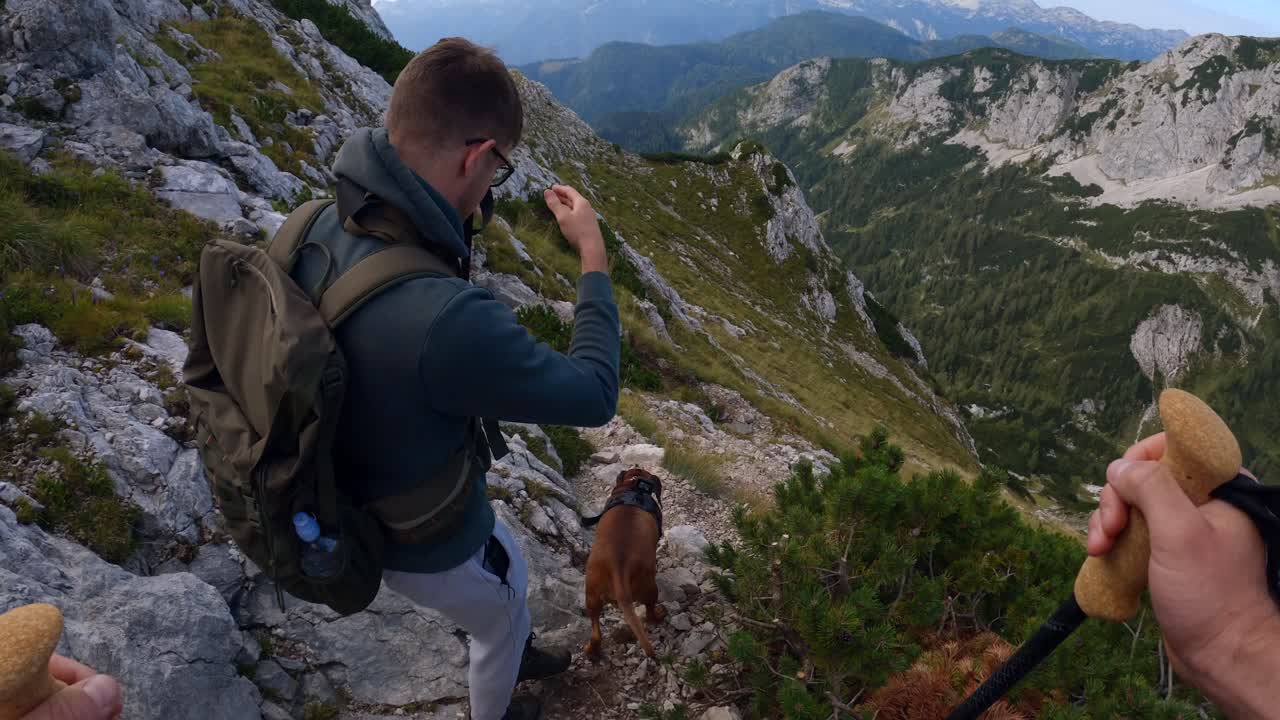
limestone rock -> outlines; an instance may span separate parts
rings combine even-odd
[[[620,462],[620,455],[615,451],[601,451],[593,454],[590,459],[593,463],[605,465],[610,465]]]
[[[662,448],[655,445],[632,445],[623,449],[620,454],[622,464],[628,466],[640,466],[651,470],[660,467],[667,452]]]
[[[113,55],[115,15],[108,0],[12,0],[6,4],[7,21],[13,32],[13,46],[31,62],[56,69],[69,75],[80,75],[101,71],[110,65]]]
[[[45,139],[45,133],[39,129],[21,126],[0,123],[0,149],[7,150],[15,154],[23,163],[30,164],[44,147]]]
[[[319,672],[306,673],[301,682],[301,689],[302,697],[307,703],[316,702],[327,704],[335,704],[338,700],[338,695],[332,684],[323,673]]]
[[[291,201],[304,190],[305,184],[294,175],[280,171],[274,162],[251,145],[237,142],[223,144],[223,150],[236,170],[243,176],[250,186],[264,197],[287,201]]]
[[[194,543],[213,514],[213,500],[197,451],[180,447],[172,438],[137,417],[133,406],[161,401],[156,388],[122,364],[101,374],[81,370],[78,357],[55,349],[51,333],[38,326],[21,326],[16,330],[26,341],[26,347],[18,353],[23,365],[8,381],[21,394],[20,411],[35,411],[62,420],[84,435],[94,457],[105,464],[120,495],[136,503],[143,511],[143,534],[155,538],[168,535]],[[159,330],[155,338],[166,338]],[[172,348],[153,352],[175,352]]]
[[[719,706],[707,709],[699,718],[699,720],[741,720],[742,716],[737,709],[731,706]]]
[[[265,720],[293,720],[292,715],[286,710],[275,702],[267,701],[262,704],[261,711],[261,717]]]
[[[709,623],[705,623],[685,635],[680,648],[682,655],[687,658],[695,657],[700,654],[715,641],[716,637],[713,626]]]
[[[824,81],[833,64],[831,58],[822,57],[800,63],[783,71],[758,90],[754,102],[746,109],[741,112],[740,119],[744,126],[762,128],[787,124],[803,127],[808,125],[809,113],[827,96]]]
[[[1175,305],[1165,305],[1154,311],[1150,317],[1139,325],[1131,339],[1131,352],[1145,376],[1154,382],[1159,378],[1170,384],[1175,383],[1189,367],[1192,357],[1200,351],[1203,322],[1199,314]]]
[[[37,601],[58,605],[67,621],[59,651],[119,679],[129,691],[125,695],[125,716],[142,720],[158,720],[188,716],[192,707],[201,707],[201,716],[213,720],[240,720],[257,715],[260,698],[256,687],[237,673],[232,661],[240,649],[240,634],[221,596],[206,583],[187,573],[140,578],[106,562],[74,543],[49,536],[34,526],[19,526],[12,511],[0,506],[0,612]]]
[[[385,588],[367,610],[345,618],[322,606],[306,604],[286,596],[286,613],[281,613],[276,605],[275,590],[270,582],[262,577],[247,599],[241,622],[277,628],[292,642],[300,643],[307,648],[314,664],[324,666],[336,683],[347,685],[355,701],[372,704],[403,705],[465,695],[466,645],[441,618],[418,607]]]
[[[190,161],[179,165],[160,167],[161,182],[155,191],[156,195],[178,209],[184,210],[197,216],[220,224],[242,218],[237,187],[213,165],[196,161]]]
[[[174,559],[157,569],[159,573],[182,572],[190,572],[215,588],[231,606],[244,585],[244,571],[240,559],[239,551],[228,544],[205,544],[197,549],[195,557],[188,566]]]
[[[691,525],[682,525],[668,528],[664,535],[667,551],[672,556],[681,560],[705,561],[705,556],[710,544],[701,530]]]
[[[0,481],[0,503],[16,507],[20,501],[26,504],[37,510],[43,510],[43,505],[28,495],[16,486],[9,482]]]
[[[667,622],[674,629],[678,631],[685,632],[690,631],[692,627],[690,616],[686,613],[680,613],[670,617]]]
[[[298,689],[298,683],[290,676],[284,670],[280,665],[270,659],[259,662],[254,675],[254,682],[263,692],[278,699],[286,701],[293,701]]]

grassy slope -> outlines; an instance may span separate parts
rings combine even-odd
[[[1260,209],[1211,214],[1153,203],[1132,210],[1086,206],[1091,191],[1067,179],[1042,179],[1034,168],[1010,167],[988,173],[976,152],[936,141],[905,151],[882,143],[884,95],[872,83],[873,70],[865,61],[841,61],[827,79],[828,100],[815,111],[816,122],[805,130],[771,129],[760,138],[793,167],[816,210],[822,211],[829,242],[850,261],[872,290],[917,333],[948,396],[958,403],[1016,410],[1006,417],[972,422],[985,459],[1023,473],[1043,475],[1054,496],[1071,505],[1081,479],[1097,482],[1101,461],[1135,437],[1138,419],[1155,391],[1141,375],[1128,346],[1133,329],[1162,304],[1179,304],[1200,313],[1205,322],[1204,347],[1220,346],[1228,358],[1204,363],[1181,384],[1206,396],[1241,432],[1252,463],[1264,469],[1280,467],[1280,450],[1274,440],[1280,416],[1263,398],[1276,393],[1275,298],[1257,328],[1241,325],[1243,299],[1218,276],[1171,275],[1113,268],[1102,258],[1149,250],[1174,250],[1203,257],[1225,257],[1224,251],[1204,240],[1224,241],[1254,272],[1280,257],[1276,216]],[[1030,60],[997,53],[976,53],[959,62],[935,61],[905,68],[911,74],[946,62],[965,72],[944,90],[949,98],[972,110],[980,107],[972,91],[971,71],[982,65],[1005,79]],[[1060,63],[1080,75],[1083,91],[1094,91],[1125,66],[1103,60]],[[1085,432],[1071,425],[1071,406],[1086,398],[1106,400],[1107,408],[1095,419],[1101,433]],[[711,115],[718,138],[736,137],[735,112],[748,98],[742,94],[722,100]],[[859,147],[843,159],[830,156],[831,149],[847,140]],[[1249,348],[1250,365],[1241,367],[1234,353]],[[1076,250],[1062,246],[1064,237],[1081,243]]]
[[[629,156],[608,154],[590,159],[583,183],[611,229],[655,262],[662,275],[686,300],[753,332],[737,339],[716,322],[704,323],[711,338],[687,329],[667,313],[666,322],[677,348],[658,340],[635,302],[638,284],[619,282],[618,293],[625,326],[634,349],[660,366],[668,392],[694,379],[715,382],[739,390],[755,404],[796,431],[833,450],[849,447],[879,422],[900,429],[913,470],[951,466],[970,472],[975,466],[940,418],[917,402],[905,397],[888,381],[872,377],[845,357],[836,344],[844,341],[871,354],[898,373],[903,384],[914,387],[877,338],[862,327],[841,285],[835,296],[839,305],[836,326],[828,333],[799,301],[809,270],[803,253],[795,253],[781,268],[768,257],[763,244],[764,219],[750,201],[767,190],[746,161],[713,166],[695,162],[656,163]],[[484,238],[493,268],[520,275],[531,287],[554,299],[572,300],[572,287],[555,276],[576,277],[576,261],[546,216],[509,202],[498,207],[543,272],[540,277],[511,253],[503,231],[493,226]],[[799,408],[764,391],[746,373],[752,371],[798,402]],[[583,176],[575,167],[559,167],[561,176],[574,183]],[[716,210],[705,200],[715,197],[720,201]]]
[[[223,14],[209,21],[182,23],[175,28],[196,40],[195,46],[177,36],[162,30],[156,37],[157,42],[169,55],[189,68],[195,82],[193,90],[202,108],[209,112],[221,126],[232,128],[230,117],[233,112],[243,119],[257,138],[271,138],[273,142],[260,148],[281,170],[301,175],[301,162],[315,163],[312,136],[306,131],[284,121],[289,112],[305,109],[322,115],[325,105],[317,89],[285,58],[276,51],[267,32],[249,19],[231,14]],[[286,32],[286,38],[296,45],[305,41],[301,36]]]

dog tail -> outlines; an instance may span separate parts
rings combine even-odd
[[[613,579],[614,596],[617,606],[625,621],[633,632],[646,655],[652,658],[656,656],[654,648],[647,634],[645,626],[636,613],[629,585],[623,576],[623,572],[619,569],[614,572]]]

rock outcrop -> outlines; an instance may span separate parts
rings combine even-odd
[[[249,680],[237,674],[234,662],[244,642],[224,598],[211,586],[190,573],[142,577],[108,563],[75,543],[49,536],[36,527],[20,525],[11,509],[0,505],[0,612],[22,605],[43,601],[59,607],[67,620],[59,651],[119,678],[127,689],[125,715],[132,718],[189,718],[194,708],[210,720],[241,720],[258,717],[261,694]]]
[[[1189,368],[1191,361],[1196,354],[1202,351],[1203,322],[1199,314],[1175,305],[1166,305],[1159,308],[1136,328],[1131,340],[1130,349],[1143,374],[1153,382],[1161,381],[1165,384],[1174,385]]]
[[[132,178],[153,180],[158,195],[197,215],[225,225],[247,218],[266,234],[279,225],[268,213],[270,200],[291,201],[308,191],[319,192],[329,184],[325,169],[342,136],[358,127],[378,124],[391,92],[385,80],[326,41],[312,21],[293,21],[262,0],[232,0],[210,6],[215,14],[241,16],[270,34],[273,49],[315,89],[323,102],[322,115],[309,110],[289,113],[282,124],[311,137],[309,146],[293,148],[302,176],[283,170],[262,149],[272,138],[256,138],[243,119],[233,112],[223,125],[201,104],[189,63],[216,60],[218,55],[178,28],[211,20],[203,3],[138,0],[12,0],[0,12],[0,47],[0,91],[7,100],[0,102],[0,145],[30,164],[42,153],[61,150],[94,164],[119,168]],[[366,0],[343,0],[344,6],[381,36],[391,37]]]
[[[1035,159],[1053,161],[1052,174],[1071,174],[1083,184],[1097,184],[1105,191],[1095,202],[1131,205],[1150,199],[1165,199],[1207,208],[1264,205],[1280,201],[1280,127],[1274,119],[1280,109],[1280,43],[1269,39],[1229,37],[1210,34],[1192,38],[1146,63],[1123,64],[1113,61],[1060,62],[1024,59],[1002,50],[978,50],[969,61],[912,66],[885,60],[866,60],[866,93],[856,103],[869,103],[869,111],[857,123],[902,149],[943,138],[982,150],[993,165]],[[784,127],[807,128],[816,115],[840,117],[851,97],[830,98],[834,64],[824,59],[797,64],[764,84],[744,90],[733,102],[721,102],[682,129],[692,147],[711,147],[744,131],[757,133]],[[844,155],[858,143],[852,140],[836,145],[833,154]]]

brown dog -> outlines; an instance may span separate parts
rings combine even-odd
[[[661,533],[661,482],[657,477],[641,469],[633,469],[620,473],[604,512],[599,516],[596,538],[587,562],[586,575],[586,609],[592,623],[592,636],[584,651],[591,656],[598,656],[601,644],[600,615],[606,603],[611,602],[616,605],[647,655],[654,658],[655,651],[633,606],[638,601],[646,605],[646,619],[651,623],[660,622],[666,615],[665,608],[658,604],[658,591],[656,581],[656,552]]]

